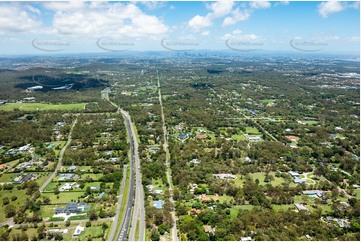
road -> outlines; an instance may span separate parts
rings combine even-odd
[[[161,90],[160,83],[160,79],[157,70],[158,82],[158,88],[159,100],[161,109],[162,125],[164,140],[163,148],[166,154],[166,162],[165,160],[167,170],[166,171],[167,180],[169,185],[169,190],[170,196],[169,200],[172,207],[173,208],[171,212],[172,219],[173,223],[172,230],[171,236],[172,234],[172,241],[178,241],[178,233],[176,225],[176,220],[177,220],[174,209],[173,190],[173,186],[172,182],[171,171],[169,163],[170,155],[168,147],[167,136],[167,131],[165,123],[164,110],[162,100]]]
[[[77,122],[78,118],[77,116],[73,123],[70,130],[68,137],[68,139],[65,145],[62,149],[59,154],[59,161],[54,172],[53,173],[45,182],[40,188],[40,192],[43,192],[44,190],[48,185],[55,177],[57,173],[60,169],[62,165],[62,161],[65,151],[70,143],[71,143],[72,139],[72,133],[75,126]]]
[[[131,171],[130,178],[130,186],[128,200],[125,210],[125,214],[118,234],[116,240],[123,241],[127,239],[129,230],[130,224],[132,224],[129,235],[129,240],[134,241],[136,237],[141,241],[145,241],[145,218],[144,197],[144,193],[142,183],[142,179],[140,171],[140,161],[138,151],[138,142],[136,138],[135,133],[134,127],[132,123],[130,115],[126,112],[118,107],[114,102],[110,101],[109,96],[110,88],[105,88],[101,93],[102,99],[106,99],[109,103],[118,108],[118,113],[121,113],[124,118],[128,135],[130,147],[130,167]],[[136,235],[136,230],[137,224],[139,224],[139,235]],[[132,208],[134,202],[134,208],[132,214]],[[136,177],[134,176],[136,173]]]
[[[123,171],[123,177],[121,186],[116,209],[116,215],[114,216],[112,226],[108,236],[108,241],[113,240],[114,236],[115,236],[116,230],[118,226],[117,222],[119,218],[120,214],[120,211],[122,203],[122,199],[124,194],[124,190],[126,178],[126,174],[128,165],[125,165]]]
[[[140,241],[145,241],[145,219],[144,196],[144,192],[142,183],[142,179],[140,167],[140,161],[138,151],[138,142],[135,133],[134,127],[132,123],[131,119],[128,113],[121,109],[122,116],[130,123],[130,132],[134,143],[133,150],[133,156],[135,168],[135,199],[133,211],[132,221],[132,225],[130,230],[129,239],[131,241],[139,240]],[[136,235],[137,223],[139,227],[139,233],[140,234]],[[128,132],[129,134],[129,129]]]
[[[126,123],[126,127],[128,135],[130,147],[130,187],[128,196],[128,200],[126,204],[125,213],[118,235],[116,236],[116,240],[119,241],[123,241],[127,240],[131,220],[132,208],[134,200],[134,147],[134,137],[132,136],[131,127],[131,123],[129,119],[122,113]]]

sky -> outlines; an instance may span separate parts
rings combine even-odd
[[[312,53],[349,53],[359,54],[360,42],[360,5],[358,1],[330,1],[326,2],[306,1],[234,1],[230,0],[210,1],[150,1],[146,2],[136,1],[86,1],[74,0],[70,2],[46,1],[33,2],[29,1],[20,2],[0,1],[0,55],[44,54],[61,53],[94,53],[140,51],[181,51],[204,50],[227,50],[241,52],[274,51],[286,51]]]

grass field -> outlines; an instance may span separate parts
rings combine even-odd
[[[41,196],[48,197],[49,197],[51,201],[51,204],[63,204],[71,202],[71,200],[76,201],[79,199],[77,198],[81,196],[85,193],[83,192],[66,192],[59,194],[59,198],[56,197],[58,196],[53,193],[43,193],[43,195]]]
[[[246,133],[250,135],[260,135],[261,133],[257,128],[251,127],[246,127]]]
[[[270,183],[273,186],[277,186],[282,184],[282,183],[286,181],[281,177],[276,177],[275,174],[277,173],[273,172],[268,173],[274,177],[274,180],[269,182],[269,183],[264,182],[265,177],[265,173],[261,172],[257,172],[259,173],[252,173],[248,174],[253,178],[254,182],[257,178],[259,181],[259,185],[265,185]],[[234,181],[236,185],[243,186],[244,178],[240,179],[241,175],[238,174],[237,177]]]
[[[86,103],[66,104],[57,104],[37,103],[7,103],[7,104],[0,106],[0,111],[12,111],[15,109],[17,109],[25,111],[37,111],[58,110],[62,110],[62,111],[66,110],[70,110],[74,111],[79,110],[84,110]]]
[[[231,201],[232,197],[230,196],[224,195],[220,196],[210,195],[207,197],[209,197],[215,201],[219,200],[220,203],[227,202]]]
[[[19,190],[15,188],[14,189],[10,191],[8,190],[2,190],[0,194],[0,206],[3,206],[3,198],[7,197],[8,199],[9,197],[10,203],[8,203],[16,207],[17,208],[21,206],[21,205],[25,203],[26,199],[28,196],[25,194],[26,190]],[[4,212],[0,212],[0,223],[5,221],[6,220]],[[12,201],[11,197],[15,196],[18,198],[14,201]],[[3,208],[4,207],[0,208],[3,209]]]

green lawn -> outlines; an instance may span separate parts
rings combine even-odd
[[[273,186],[277,186],[280,185],[286,181],[281,177],[276,177],[275,174],[277,173],[273,172],[268,173],[274,177],[274,180],[269,182],[268,183],[264,182],[265,176],[266,173],[262,172],[258,172],[256,173],[252,173],[248,174],[253,178],[254,182],[257,178],[259,181],[259,185],[263,185],[270,184]],[[238,174],[237,177],[234,181],[236,185],[243,186],[244,178],[240,179],[241,175]]]
[[[246,133],[250,135],[260,135],[261,133],[257,128],[253,127],[246,127]]]
[[[76,201],[79,199],[77,198],[81,196],[85,193],[83,192],[64,192],[62,193],[58,194],[59,198],[56,197],[58,196],[53,193],[43,193],[42,196],[47,197],[49,197],[51,201],[51,204],[63,204],[71,202],[71,200]]]
[[[152,179],[153,191],[156,190],[163,190],[163,191],[165,190],[165,186],[162,181],[162,179],[153,179],[155,178]]]
[[[10,203],[8,203],[18,208],[23,204],[25,203],[26,199],[28,196],[25,194],[26,190],[19,190],[16,188],[12,188],[14,189],[10,191],[8,190],[2,190],[0,193],[0,206],[2,207],[1,210],[3,210],[3,198],[7,197],[8,199],[9,197]],[[4,212],[0,212],[0,223],[5,221],[6,220]],[[18,198],[14,201],[11,201],[13,196],[15,196]]]
[[[245,210],[251,210],[254,206],[249,204],[247,205],[240,205],[234,206],[231,208],[230,209],[230,216],[232,219],[236,217],[239,212],[240,209]]]
[[[7,104],[0,106],[0,111],[12,111],[15,109],[19,109],[25,111],[38,111],[57,110],[74,110],[72,111],[80,110],[84,110],[86,103],[66,104],[57,104],[37,103],[7,103]]]
[[[224,195],[220,196],[210,195],[207,197],[209,197],[215,201],[219,200],[220,203],[227,202],[231,201],[232,197],[230,196]]]

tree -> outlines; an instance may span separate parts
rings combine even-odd
[[[151,235],[151,240],[154,241],[159,241],[160,239],[160,234],[158,230],[158,228],[157,230],[156,228],[152,230]]]
[[[90,211],[90,215],[89,218],[92,222],[93,221],[98,219],[98,215],[96,211],[94,209]]]
[[[3,200],[3,205],[5,205],[9,204],[10,201],[8,197],[4,197]]]
[[[70,220],[68,220],[65,222],[65,226],[68,227],[69,227],[71,223]]]
[[[16,215],[16,210],[15,206],[11,205],[7,205],[4,209],[5,217],[8,218],[12,217]]]

